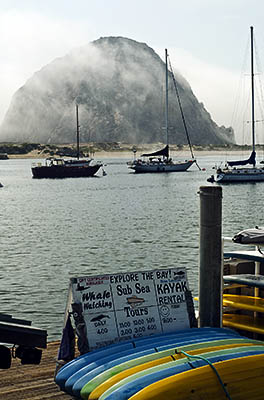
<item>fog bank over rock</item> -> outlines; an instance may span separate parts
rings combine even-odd
[[[91,142],[123,142],[132,144],[166,142],[164,129],[165,123],[165,64],[153,50],[145,44],[121,37],[104,37],[74,51],[64,57],[56,59],[34,74],[14,95],[0,129],[0,142],[73,143],[76,139],[75,103],[79,103],[80,142]],[[199,145],[235,143],[233,128],[218,127],[207,111],[194,95],[190,86],[181,75],[175,75],[188,130],[192,143]],[[169,142],[175,144],[186,144],[187,140],[182,121],[171,74],[169,80]]]

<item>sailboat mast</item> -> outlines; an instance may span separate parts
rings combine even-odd
[[[167,146],[169,144],[168,141],[169,140],[168,135],[168,56],[167,49],[165,49],[165,55],[166,73],[166,81],[165,79],[166,84],[165,91],[166,89],[166,93],[165,116],[165,120],[166,138],[166,142]]]
[[[79,126],[80,128],[79,123],[78,108],[78,104],[76,104],[76,126],[77,142],[77,159],[79,160],[80,151],[79,150]]]
[[[253,32],[253,28],[251,25],[250,29],[251,37],[251,88],[252,100],[251,98],[252,106],[252,151],[255,151],[255,121],[254,98],[254,47]],[[255,164],[254,162],[254,166],[255,168]]]

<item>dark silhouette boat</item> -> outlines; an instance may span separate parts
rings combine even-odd
[[[90,177],[94,176],[103,165],[101,162],[98,162],[90,158],[86,159],[80,159],[79,142],[79,131],[78,106],[76,103],[76,110],[77,132],[77,154],[76,159],[66,159],[62,158],[50,157],[46,159],[44,165],[40,162],[32,165],[32,172],[33,178],[39,179],[46,178],[69,178]]]

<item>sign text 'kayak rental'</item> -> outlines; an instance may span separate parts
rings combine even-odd
[[[73,302],[81,311],[82,319],[86,326],[88,344],[90,350],[113,343],[155,334],[172,332],[190,327],[189,317],[186,302],[186,293],[189,289],[185,268],[176,268],[148,271],[79,277],[71,279],[71,286]]]

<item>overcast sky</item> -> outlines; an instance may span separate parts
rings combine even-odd
[[[0,123],[8,108],[13,95],[35,72],[56,58],[63,56],[73,49],[105,36],[121,36],[145,43],[151,47],[164,59],[164,48],[167,48],[175,70],[177,70],[187,79],[199,101],[203,103],[215,122],[219,125],[231,126],[232,122],[236,95],[249,36],[250,26],[254,26],[254,32],[258,44],[260,63],[264,63],[262,47],[264,49],[264,2],[259,0],[110,0],[0,0]]]

